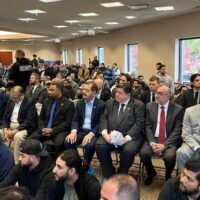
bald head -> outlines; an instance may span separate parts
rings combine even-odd
[[[169,101],[170,97],[170,88],[166,86],[162,86],[157,89],[156,98],[157,103],[161,105],[164,105]]]
[[[103,80],[99,78],[97,79],[95,79],[94,82],[97,86],[99,91],[100,90],[103,88]]]
[[[14,103],[17,103],[21,101],[23,97],[23,88],[20,86],[14,86],[11,90],[10,96]]]
[[[104,184],[102,189],[101,192],[101,198],[102,200],[106,199],[113,200],[122,200],[120,199],[127,200],[138,200],[140,199],[137,184],[134,178],[129,175],[125,174],[118,174],[111,177],[106,184]]]

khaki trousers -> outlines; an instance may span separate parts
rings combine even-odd
[[[27,138],[27,132],[26,130],[22,130],[22,131],[15,132],[17,133],[15,134],[12,141],[11,142],[13,141],[13,148],[14,160],[15,164],[18,164],[19,161],[18,161],[20,150],[20,146],[23,141]],[[10,125],[10,129],[13,130],[17,129],[19,126],[20,125],[16,122],[11,122]],[[0,134],[3,135],[3,131],[1,130],[0,129]]]

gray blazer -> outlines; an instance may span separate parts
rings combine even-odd
[[[33,99],[36,103],[40,103],[43,104],[48,95],[47,96],[47,92],[46,87],[45,89],[42,85],[38,85],[35,90],[33,94],[31,92],[32,87],[30,84],[26,89],[25,95],[28,97]]]
[[[183,107],[180,106],[171,102],[169,102],[169,104],[166,119],[166,135],[165,146],[174,146],[178,147],[180,146],[182,141],[181,137],[181,133],[183,117]],[[156,142],[156,138],[154,137],[156,130],[157,125],[158,109],[159,104],[158,104],[155,102],[150,102],[152,103],[148,103],[146,109],[146,137],[149,143],[152,142]]]
[[[133,140],[136,140],[139,136],[140,138],[143,131],[145,123],[145,108],[144,104],[140,101],[136,99],[130,99],[123,114],[123,116],[120,121],[117,121],[118,111],[119,107],[119,103],[113,99],[107,101],[105,110],[101,118],[99,128],[100,126],[100,132],[104,130],[105,129],[107,129],[109,133],[114,130],[121,132],[123,135],[127,135],[131,136]]]
[[[190,146],[190,147],[194,149],[196,147],[200,145],[200,104],[193,106],[186,109],[184,117],[183,124],[182,134],[183,142]]]

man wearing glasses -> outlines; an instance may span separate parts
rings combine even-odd
[[[176,149],[180,146],[181,142],[181,132],[183,113],[183,109],[181,106],[174,104],[170,101],[170,91],[169,87],[165,86],[158,87],[155,97],[157,102],[152,102],[147,104],[146,113],[146,141],[143,146],[140,153],[141,159],[146,169],[148,176],[144,183],[146,185],[151,185],[153,180],[157,173],[153,166],[151,159],[152,156],[162,157],[164,161],[166,170],[165,179],[169,179],[174,168],[176,160]]]

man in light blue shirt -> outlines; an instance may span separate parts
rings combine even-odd
[[[105,107],[105,103],[101,100],[100,100],[95,97],[98,90],[98,89],[97,85],[93,82],[87,82],[84,84],[83,91],[83,99],[79,100],[77,104],[71,126],[71,132],[65,139],[65,148],[68,149],[76,149],[77,145],[81,144],[85,147],[84,162],[83,160],[85,170],[88,170],[95,151],[95,144],[98,137],[98,124]]]

